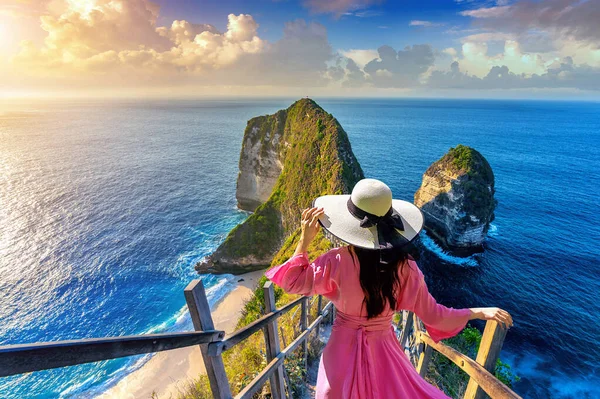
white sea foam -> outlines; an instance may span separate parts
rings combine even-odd
[[[75,394],[79,391],[84,391],[92,397],[94,397],[106,391],[116,384],[123,378],[142,367],[148,361],[152,358],[153,354],[148,354],[142,356],[134,361],[130,361],[117,370],[113,372],[108,376],[103,376],[104,382],[96,388],[85,389],[95,379],[94,375],[76,386],[72,386],[68,391],[65,391],[61,397]],[[237,286],[236,277],[230,274],[218,275],[207,274],[201,276],[205,286],[205,290],[210,307],[213,309],[215,305]],[[192,324],[187,305],[185,305],[168,319],[163,322],[149,328],[142,334],[153,334],[162,333],[170,331],[184,331],[192,329]]]
[[[499,235],[499,233],[497,225],[493,224],[490,223],[489,228],[487,234],[488,237],[495,237]]]
[[[597,376],[592,374],[584,375],[568,375],[553,366],[555,362],[551,357],[530,351],[526,351],[515,353],[513,351],[504,349],[501,356],[502,360],[510,366],[512,371],[521,378],[537,382],[537,389],[542,389],[542,392],[537,392],[538,395],[549,395],[553,398],[560,399],[583,398],[592,398],[600,397],[600,381]]]
[[[455,264],[463,266],[478,266],[478,262],[475,254],[468,257],[460,257],[452,255],[447,252],[443,249],[431,238],[423,231],[420,235],[420,239],[425,248],[436,255],[437,257],[446,262]]]

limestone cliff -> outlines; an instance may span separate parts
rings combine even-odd
[[[467,146],[459,145],[455,148],[451,148],[442,158],[431,165],[424,174],[421,186],[415,194],[414,203],[422,209],[425,217],[425,228],[433,235],[449,250],[464,252],[475,252],[481,249],[491,221],[493,221],[496,202],[494,198],[494,174],[487,160],[477,151]]]
[[[273,115],[257,117],[249,120],[244,135],[239,163],[239,172],[237,182],[236,195],[239,209],[253,211],[261,204],[267,201],[281,173],[283,166],[280,149],[287,116],[287,110],[282,110]]]
[[[237,274],[266,267],[273,262],[279,262],[291,254],[295,241],[298,237],[301,210],[310,206],[313,199],[320,195],[349,193],[356,182],[363,178],[363,172],[353,153],[347,135],[337,120],[310,99],[303,99],[296,102],[287,109],[274,114],[251,119],[248,123],[244,136],[240,159],[240,169],[237,188],[238,204],[244,209],[255,209],[254,213],[244,222],[232,230],[222,244],[207,260],[196,267],[201,273],[230,273]],[[331,244],[320,234],[310,248],[314,250],[326,250]],[[265,199],[267,190],[270,195]]]

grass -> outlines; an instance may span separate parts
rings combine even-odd
[[[431,383],[443,391],[449,396],[453,398],[462,398],[468,384],[469,376],[451,361],[441,354],[434,350],[426,378]],[[461,333],[454,337],[443,341],[445,344],[470,357],[475,359],[481,342],[482,333],[475,327],[468,326]],[[510,387],[520,379],[511,369],[509,365],[503,362],[499,359],[496,366],[494,374],[501,382]]]

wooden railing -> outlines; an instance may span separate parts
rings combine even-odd
[[[274,290],[271,282],[267,282],[263,288],[265,303],[264,316],[229,335],[215,329],[208,301],[201,280],[194,280],[185,289],[184,293],[195,331],[191,332],[144,335],[4,346],[0,346],[0,377],[148,353],[199,345],[214,398],[225,399],[233,398],[222,357],[223,351],[229,350],[255,333],[262,330],[265,335],[267,366],[234,397],[250,399],[269,380],[273,399],[287,398],[285,387],[284,360],[301,345],[303,355],[306,360],[306,344],[311,333],[318,333],[321,324],[328,316],[331,322],[335,316],[335,309],[330,301],[324,308],[321,296],[317,297],[317,316],[308,326],[308,316],[311,297],[301,297],[278,309],[275,304]],[[486,393],[494,399],[516,399],[521,398],[492,375],[506,332],[494,322],[487,322],[476,361],[441,343],[435,343],[423,329],[421,321],[411,312],[403,312],[399,326],[402,330],[399,341],[420,374],[425,376],[434,349],[452,361],[470,376],[464,399],[482,399]],[[278,331],[278,319],[300,305],[300,333],[286,348],[281,349]]]
[[[521,397],[496,378],[493,374],[506,334],[506,329],[502,327],[495,321],[487,321],[475,360],[440,342],[436,343],[426,332],[422,323],[414,313],[404,311],[398,324],[401,331],[399,340],[407,355],[421,376],[425,377],[432,355],[432,351],[435,350],[450,360],[469,376],[469,381],[463,397],[465,399],[483,399],[488,395],[493,399],[521,399]]]
[[[328,317],[333,320],[334,309],[331,302],[322,308],[322,298],[317,296],[317,317],[308,326],[308,314],[311,297],[301,297],[278,309],[275,305],[274,289],[271,282],[267,282],[264,287],[265,305],[265,316],[225,337],[225,332],[216,330],[202,281],[194,280],[185,288],[184,293],[195,331],[187,332],[99,338],[17,345],[0,346],[0,377],[8,376],[87,363],[199,345],[214,398],[232,398],[230,386],[226,375],[221,352],[231,349],[258,331],[264,331],[268,364],[235,398],[251,398],[270,379],[272,397],[276,399],[285,397],[283,363],[285,358],[301,345],[306,359],[306,343],[310,334],[319,331],[320,324]],[[282,316],[300,305],[300,334],[284,350],[280,349],[277,320]]]
[[[283,364],[285,358],[301,345],[305,345],[310,334],[317,330],[327,316],[332,317],[334,311],[333,304],[329,303],[322,309],[322,298],[318,297],[317,308],[318,315],[309,326],[307,316],[310,297],[301,297],[278,309],[275,305],[274,289],[271,282],[266,282],[263,288],[263,292],[265,303],[265,315],[257,320],[227,336],[221,341],[203,345],[204,348],[202,352],[211,388],[214,398],[227,399],[233,398],[221,355],[223,351],[228,350],[257,332],[262,330],[265,336],[267,363],[266,367],[247,385],[234,397],[238,399],[246,399],[250,398],[263,387],[268,379],[270,383],[272,398],[279,399],[287,397],[284,385],[285,381]],[[185,289],[186,297],[194,325],[197,330],[202,330],[214,328],[208,304],[202,291],[202,285],[199,280],[195,280]],[[280,317],[297,307],[301,306],[300,325],[300,334],[284,349],[280,348],[278,321]],[[203,315],[204,320],[200,320],[199,315]],[[306,347],[303,352],[306,357]]]

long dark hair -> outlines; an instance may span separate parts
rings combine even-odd
[[[398,294],[400,286],[400,280],[398,274],[399,268],[404,265],[409,254],[402,249],[391,249],[379,250],[365,249],[354,246],[352,248],[358,259],[360,270],[360,283],[365,297],[363,303],[366,307],[368,319],[378,316],[384,311],[386,304],[388,304],[393,311],[396,306],[396,295]]]

